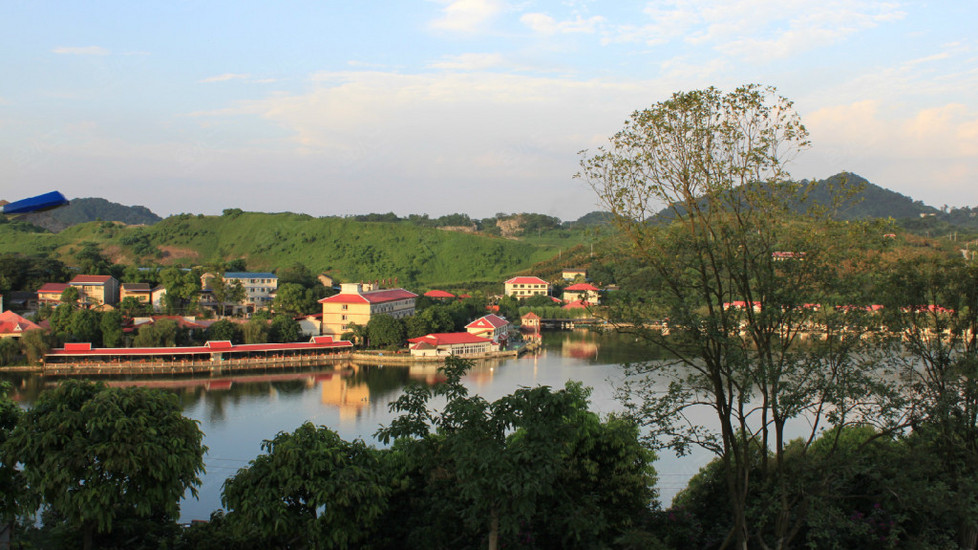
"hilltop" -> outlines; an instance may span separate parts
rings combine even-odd
[[[109,201],[103,198],[77,198],[70,200],[70,205],[45,212],[30,214],[23,216],[23,221],[42,228],[52,232],[59,232],[73,225],[96,221],[112,221],[119,222],[129,225],[151,225],[159,222],[163,219],[144,206],[128,206]]]

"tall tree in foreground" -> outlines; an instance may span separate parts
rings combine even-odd
[[[42,393],[32,408],[26,412],[4,445],[3,451],[22,465],[24,478],[29,486],[40,495],[41,503],[65,521],[68,527],[78,533],[86,550],[112,534],[123,521],[145,521],[157,525],[175,523],[179,509],[179,501],[188,490],[195,496],[203,469],[202,433],[194,420],[183,417],[176,395],[142,388],[109,388],[89,382],[68,380],[53,390]]]
[[[852,351],[860,340],[833,328],[848,324],[831,311],[835,257],[843,251],[844,233],[814,208],[800,214],[805,188],[791,182],[784,164],[808,145],[806,130],[789,102],[771,89],[751,84],[727,94],[713,88],[681,93],[634,114],[606,148],[583,154],[579,176],[591,185],[629,243],[627,254],[650,270],[651,290],[618,311],[619,318],[654,345],[665,347],[677,359],[630,366],[631,378],[620,391],[631,413],[643,423],[654,443],[683,453],[696,444],[720,456],[732,524],[724,545],[785,548],[804,522],[805,496],[792,491],[789,480],[782,476],[789,422],[802,416],[811,420],[812,431],[804,438],[809,444],[826,424],[840,426],[867,420],[861,409],[875,403],[878,387]],[[770,507],[763,514],[748,517],[748,498],[755,471],[770,485]],[[829,333],[822,344],[800,346],[801,338],[816,327]],[[702,407],[713,412],[715,430],[701,424],[694,416]],[[669,319],[669,332],[645,328],[648,319]]]

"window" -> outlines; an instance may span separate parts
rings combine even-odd
[[[347,315],[342,315],[341,317],[341,321],[346,321],[347,319]]]
[[[348,310],[348,306],[347,304],[343,304],[341,307],[342,310],[344,311]]]

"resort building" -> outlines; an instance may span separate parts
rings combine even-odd
[[[514,296],[518,298],[525,298],[537,295],[549,295],[550,287],[549,283],[537,277],[531,276],[518,276],[505,281],[504,286],[504,293],[508,296]]]
[[[454,355],[462,356],[482,354],[498,350],[498,345],[493,343],[491,339],[473,335],[467,332],[459,332],[455,333],[433,333],[417,338],[409,339],[411,355],[417,357],[445,356]]]
[[[69,285],[66,283],[46,283],[37,290],[38,306],[46,304],[54,306],[58,305],[60,302],[62,293]]]
[[[414,314],[417,295],[404,289],[386,289],[366,290],[362,283],[343,283],[341,287],[340,293],[320,300],[323,308],[322,330],[323,334],[339,336],[348,331],[351,324],[366,326],[374,314],[386,314],[396,318],[408,317]]]
[[[106,275],[79,275],[69,281],[68,285],[78,288],[79,292],[79,303],[84,307],[99,307],[105,305],[116,305],[119,300],[119,282],[114,277]]]
[[[599,289],[588,283],[577,283],[564,288],[562,296],[564,302],[583,302],[588,305],[596,305],[599,301]]]
[[[147,304],[152,303],[152,290],[149,284],[145,283],[122,283],[120,286],[119,302],[123,301],[126,297],[132,297],[141,302]]]
[[[496,343],[505,343],[508,339],[509,332],[511,324],[504,318],[494,314],[489,314],[474,321],[465,326],[467,333],[489,339]]]

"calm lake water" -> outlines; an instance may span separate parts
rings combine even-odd
[[[403,387],[413,381],[431,384],[438,380],[437,366],[378,366],[343,364],[301,371],[208,378],[195,378],[106,380],[111,385],[143,385],[164,388],[180,396],[185,415],[199,421],[208,451],[205,457],[206,472],[197,499],[184,500],[180,520],[207,519],[211,512],[221,507],[220,494],[223,481],[261,453],[260,443],[282,431],[290,432],[306,421],[332,428],[348,441],[357,438],[379,445],[372,435],[394,418],[387,406],[401,394]],[[579,330],[543,332],[543,346],[538,352],[513,359],[478,363],[463,380],[471,392],[493,401],[521,387],[543,385],[560,388],[568,381],[579,381],[592,388],[591,411],[607,413],[622,409],[614,397],[614,388],[623,378],[621,363],[649,358],[650,350],[626,335]],[[678,458],[663,452],[656,464],[661,502],[667,506],[674,495],[710,457],[704,453]],[[56,381],[35,376],[21,377],[3,376],[15,385],[15,398],[27,407],[42,389]]]

